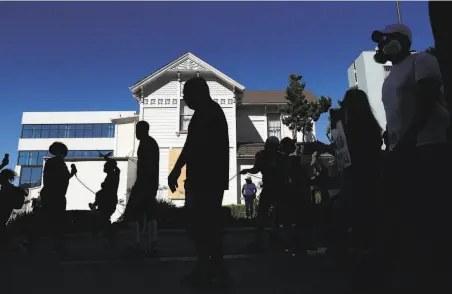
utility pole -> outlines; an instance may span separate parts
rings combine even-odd
[[[398,19],[398,23],[401,24],[402,24],[402,20],[401,16],[400,7],[399,0],[396,0],[397,13]]]

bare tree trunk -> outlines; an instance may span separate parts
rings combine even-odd
[[[293,129],[292,132],[292,136],[295,141],[297,141],[297,129]]]

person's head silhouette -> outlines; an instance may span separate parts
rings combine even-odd
[[[16,172],[10,169],[5,169],[0,172],[0,185],[4,185],[8,183],[12,183],[17,175]]]
[[[285,155],[291,154],[296,151],[295,141],[292,139],[288,137],[286,137],[282,139],[280,143],[280,149],[282,153],[287,154]]]
[[[140,140],[148,136],[149,136],[149,124],[145,121],[139,121],[136,125],[136,137],[139,141]]]
[[[390,61],[395,64],[402,60],[410,54],[412,42],[412,33],[410,28],[403,24],[391,24],[382,30],[378,30],[373,32],[371,37],[374,42],[378,44],[376,54],[374,55],[374,59],[377,63],[384,64],[388,61]]]
[[[54,156],[57,157],[65,158],[66,157],[68,153],[68,149],[66,145],[60,142],[54,142],[49,148],[49,153]]]
[[[196,77],[188,80],[184,86],[183,93],[184,97],[183,98],[186,104],[189,108],[194,110],[198,109],[204,105],[207,100],[211,99],[210,95],[210,91],[206,80],[200,77]]]
[[[266,152],[275,153],[278,151],[280,142],[278,138],[274,136],[269,136],[271,137],[268,137],[265,143],[265,147],[264,148]]]
[[[117,163],[116,160],[109,158],[104,165],[104,172],[108,174],[115,171],[117,167]]]

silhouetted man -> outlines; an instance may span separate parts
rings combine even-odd
[[[449,262],[446,257],[450,249],[448,238],[443,232],[448,229],[442,224],[450,224],[448,208],[451,204],[447,193],[448,173],[440,171],[449,164],[449,152],[447,142],[447,132],[450,121],[449,114],[442,90],[442,78],[437,60],[433,55],[426,52],[411,54],[412,32],[407,26],[400,24],[388,25],[384,30],[373,32],[372,39],[379,44],[374,59],[380,63],[393,62],[392,70],[384,82],[382,92],[382,100],[385,108],[391,161],[391,179],[392,203],[398,204],[394,216],[398,216],[402,228],[398,236],[403,236],[401,242],[402,265],[411,272],[420,275],[412,278],[417,282],[427,282],[423,285],[412,285],[429,287],[432,283],[425,278],[432,275],[432,270],[441,271],[442,269],[435,268],[439,263],[432,267],[432,261],[443,260]],[[435,202],[428,198],[435,194]]]
[[[174,192],[178,186],[177,181],[183,168],[186,164],[186,172],[185,193],[186,197],[185,204],[190,224],[190,232],[196,248],[198,257],[198,264],[194,271],[186,277],[188,282],[206,282],[216,280],[223,277],[221,233],[221,221],[222,215],[221,210],[224,191],[229,188],[229,146],[228,125],[222,108],[215,102],[211,98],[208,85],[204,79],[198,77],[188,80],[185,84],[183,92],[184,100],[188,107],[195,111],[189,124],[187,138],[182,151],[175,165],[168,178],[169,189]]]
[[[268,219],[270,207],[273,206],[275,209],[275,215],[277,219],[280,208],[281,193],[284,193],[286,177],[288,169],[286,156],[279,152],[279,138],[272,136],[266,139],[264,150],[258,152],[255,156],[254,166],[250,169],[245,169],[240,172],[240,174],[256,174],[260,172],[263,178],[262,180],[264,185],[259,197],[259,202],[257,216],[257,239],[255,244],[253,244],[256,250],[261,251],[262,249],[262,241],[265,225]],[[278,226],[275,226],[275,230],[273,236],[273,241],[275,241],[276,231]]]
[[[136,137],[140,142],[137,152],[138,159],[137,166],[137,176],[136,181],[132,189],[124,214],[124,221],[130,224],[135,229],[136,237],[136,246],[128,252],[141,254],[143,247],[140,238],[139,222],[144,218],[147,221],[143,223],[148,229],[148,241],[145,249],[144,247],[145,254],[153,256],[156,252],[157,234],[157,203],[156,199],[159,183],[159,147],[156,141],[149,134],[149,124],[145,121],[139,121],[136,126]]]

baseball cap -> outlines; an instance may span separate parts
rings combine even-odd
[[[411,29],[407,26],[403,24],[393,24],[386,26],[386,28],[382,30],[379,30],[377,31],[383,34],[389,34],[398,33],[404,35],[409,38],[410,43],[412,43],[412,33]]]

